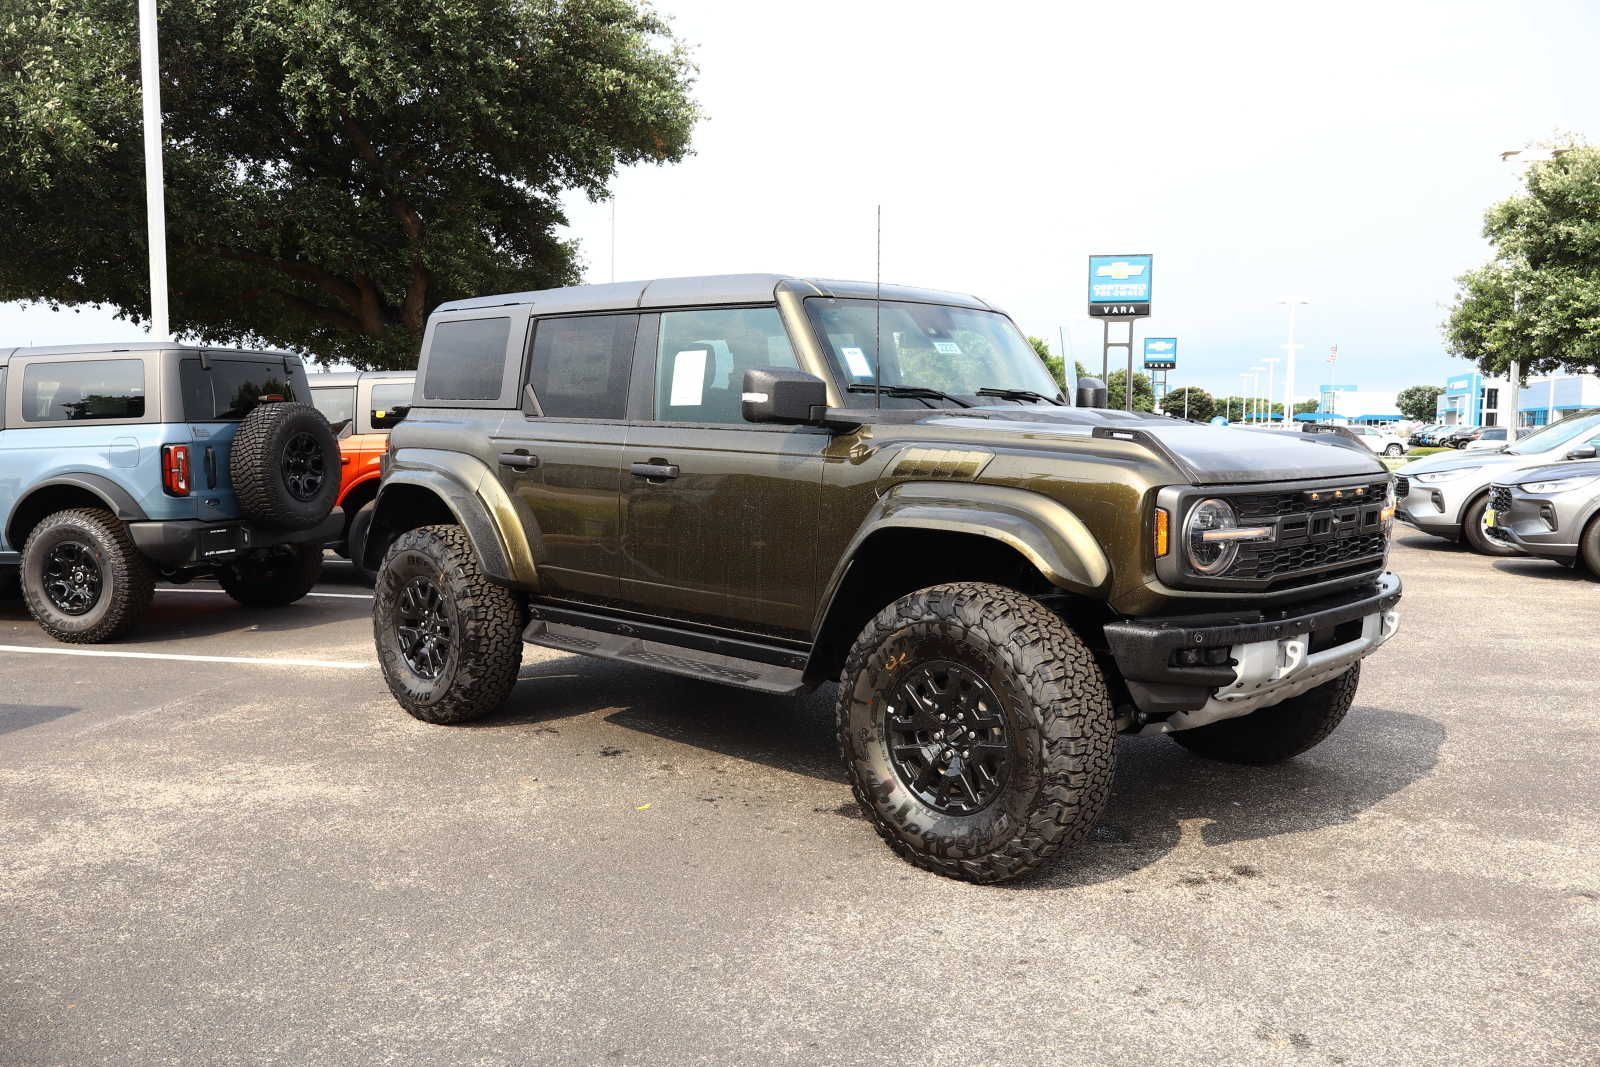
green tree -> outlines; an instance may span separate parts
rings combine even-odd
[[[1437,415],[1437,399],[1444,391],[1442,387],[1431,385],[1415,385],[1402,390],[1397,397],[1397,406],[1401,414],[1410,421],[1432,421]]]
[[[1162,398],[1161,407],[1164,412],[1178,418],[1184,418],[1186,413],[1188,418],[1193,421],[1207,421],[1217,412],[1215,402],[1209,391],[1196,387],[1183,387],[1172,391]]]
[[[1320,400],[1303,400],[1295,403],[1294,408],[1295,415],[1301,414],[1314,413],[1320,410]],[[1276,406],[1281,412],[1281,404]]]
[[[1443,328],[1448,350],[1473,361],[1486,373],[1505,375],[1513,359],[1521,359],[1523,374],[1600,369],[1600,148],[1568,145],[1558,157],[1529,167],[1524,192],[1495,205],[1486,212],[1483,233],[1495,248],[1496,260],[1458,278],[1459,290]]]
[[[1064,395],[1070,390],[1065,374],[1064,357],[1051,355],[1048,342],[1041,338],[1029,334],[1026,339],[1044,364]]]
[[[210,343],[272,344],[369,367],[414,367],[425,318],[442,300],[567,284],[580,277],[579,249],[561,236],[560,192],[574,188],[601,199],[620,165],[681,160],[698,113],[689,97],[693,66],[660,17],[628,0],[164,0],[160,9],[173,329]],[[9,0],[0,23],[0,243],[21,253],[0,257],[0,298],[61,306],[99,304],[143,322],[149,302],[136,21],[130,0]]]
[[[1133,411],[1154,412],[1154,392],[1150,377],[1141,373],[1135,373],[1133,380]],[[1127,378],[1126,369],[1112,371],[1107,382],[1108,392],[1108,407],[1115,410],[1123,410]]]

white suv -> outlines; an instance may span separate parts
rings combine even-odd
[[[1372,452],[1396,459],[1410,450],[1405,439],[1387,430],[1361,426],[1348,426],[1347,430],[1358,437]]]

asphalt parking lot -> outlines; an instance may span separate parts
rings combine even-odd
[[[1288,765],[1261,770],[1208,764],[1160,737],[1122,743],[1114,801],[1095,842],[1018,885],[982,889],[922,873],[895,858],[854,810],[830,735],[830,692],[781,700],[531,649],[510,710],[470,728],[415,723],[389,698],[373,662],[367,593],[331,564],[316,596],[281,612],[247,612],[206,584],[164,591],[136,639],[79,656],[43,637],[14,600],[0,611],[0,1063],[586,1063],[1597,1062],[1600,1030],[1600,738],[1593,639],[1600,586],[1544,561],[1493,561],[1405,532],[1393,557],[1407,584],[1402,634],[1369,662],[1355,711],[1330,741]]]

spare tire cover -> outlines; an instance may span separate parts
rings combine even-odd
[[[325,417],[311,405],[295,403],[259,403],[241,423],[232,444],[228,468],[242,517],[282,530],[307,530],[324,520],[335,504],[340,489],[341,463],[337,441]]]

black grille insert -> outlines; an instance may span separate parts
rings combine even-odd
[[[1492,487],[1489,500],[1490,507],[1497,512],[1505,513],[1511,511],[1513,504],[1510,486],[1501,486],[1497,485]]]

